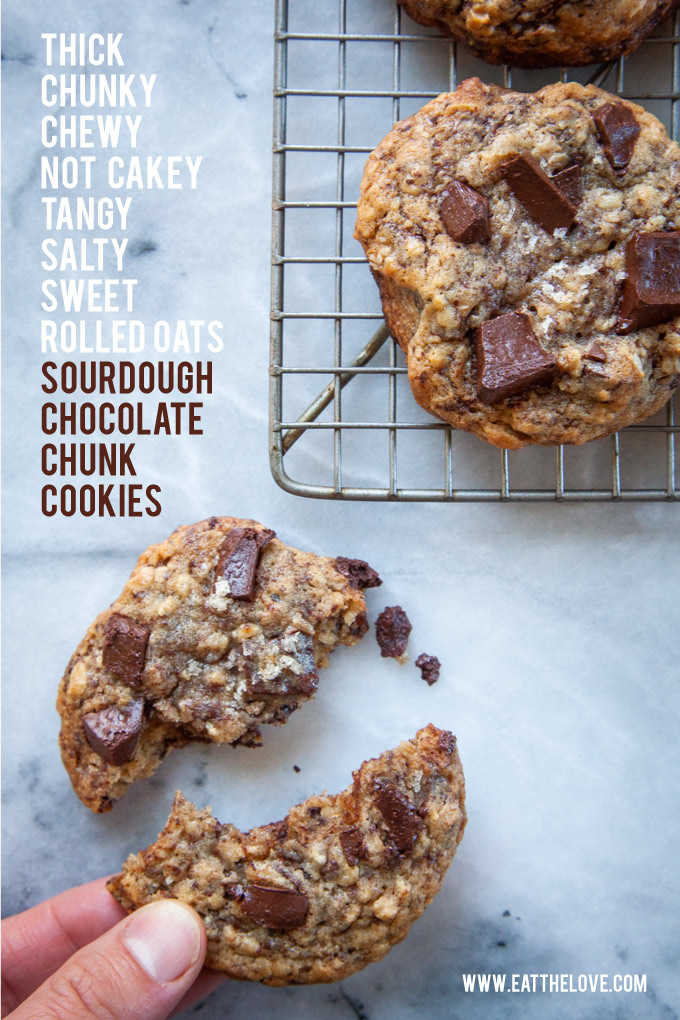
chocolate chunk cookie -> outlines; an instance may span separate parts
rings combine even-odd
[[[678,0],[418,0],[417,0],[399,0],[410,17],[422,24],[438,27],[442,31],[466,42],[479,57],[492,63],[508,63],[524,67],[541,67],[565,65],[581,65],[610,60],[633,51],[652,30],[678,6]]]
[[[516,93],[472,78],[397,125],[370,156],[363,176],[356,231],[378,285],[388,326],[406,354],[409,378],[415,397],[424,408],[455,427],[470,431],[501,447],[516,448],[528,444],[584,443],[643,420],[667,401],[680,380],[680,150],[657,119],[639,107],[590,86],[555,84],[532,94]]]
[[[401,941],[439,889],[461,839],[466,822],[464,780],[454,736],[431,725],[395,749],[361,765],[348,789],[337,795],[314,796],[292,809],[284,820],[243,833],[231,824],[220,824],[208,809],[199,810],[178,792],[168,824],[153,845],[127,859],[122,873],[111,880],[108,889],[128,911],[159,898],[176,898],[193,906],[204,919],[208,938],[207,964],[236,978],[277,985],[339,981],[384,956],[392,946]]]
[[[353,645],[368,631],[362,588],[347,574],[345,563],[289,548],[258,523],[221,516],[178,529],[165,541],[144,551],[119,598],[95,620],[69,663],[60,686],[57,707],[62,719],[60,739],[62,758],[79,798],[95,812],[107,811],[135,779],[150,775],[170,749],[194,740],[257,745],[259,723],[281,723],[317,690],[318,667],[327,665],[329,654],[337,644]]]

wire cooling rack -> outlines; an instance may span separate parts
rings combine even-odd
[[[419,409],[410,393],[403,354],[385,327],[377,293],[360,245],[352,238],[361,173],[368,154],[396,122],[470,75],[528,92],[557,79],[592,82],[642,104],[663,121],[677,140],[680,126],[680,14],[656,31],[632,56],[599,67],[527,71],[485,64],[448,38],[413,23],[392,0],[277,0],[275,47],[270,439],[272,473],[283,489],[308,497],[382,500],[477,501],[680,500],[677,457],[680,404],[674,400],[647,422],[583,446],[499,451],[478,438],[453,429]]]

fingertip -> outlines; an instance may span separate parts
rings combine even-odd
[[[192,980],[202,966],[206,950],[206,933],[202,920],[193,908],[174,899],[159,899],[136,910],[125,925],[122,938],[128,950],[147,974],[155,981],[163,985],[184,978],[191,973]]]

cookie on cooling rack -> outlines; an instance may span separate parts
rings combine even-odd
[[[314,796],[292,809],[284,820],[243,833],[231,824],[220,824],[208,809],[200,810],[178,794],[168,824],[153,845],[127,859],[122,873],[110,881],[108,889],[128,911],[159,898],[173,897],[193,906],[204,919],[208,944],[206,963],[236,978],[272,985],[306,984],[341,980],[382,957],[400,941],[436,894],[463,835],[466,820],[464,778],[453,735],[430,725],[406,742],[361,766],[348,789],[337,795]]]
[[[657,119],[638,106],[590,86],[555,84],[525,95],[471,79],[398,124],[368,158],[362,182],[356,231],[378,284],[388,326],[406,354],[409,378],[415,397],[424,408],[455,427],[470,431],[501,447],[514,448],[529,444],[583,443],[645,419],[667,402],[680,380],[680,150]]]
[[[506,63],[524,67],[541,67],[567,65],[581,65],[610,60],[633,51],[652,30],[678,6],[677,0],[536,0],[405,0],[398,0],[411,18],[422,24],[433,26],[467,43],[478,56],[491,63]]]
[[[95,812],[107,811],[136,779],[150,775],[169,750],[193,741],[259,744],[259,724],[280,723],[316,692],[319,666],[325,666],[336,644],[354,645],[368,630],[363,589],[381,584],[378,575],[364,561],[319,556],[287,547],[272,531],[251,520],[217,517],[178,529],[166,540],[144,551],[119,598],[95,620],[69,662],[60,686],[57,707],[62,719],[60,742],[63,761],[78,797]]]

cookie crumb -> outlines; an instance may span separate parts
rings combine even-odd
[[[339,556],[336,559],[336,569],[347,578],[351,586],[359,590],[381,586],[382,581],[378,574],[366,561]]]
[[[431,656],[423,652],[416,660],[415,664],[421,671],[422,678],[430,687],[440,679],[441,662],[436,656]]]
[[[400,605],[392,607],[386,607],[378,617],[376,623],[376,638],[380,648],[382,657],[392,657],[403,663],[406,659],[406,650],[412,626],[406,614]]]

